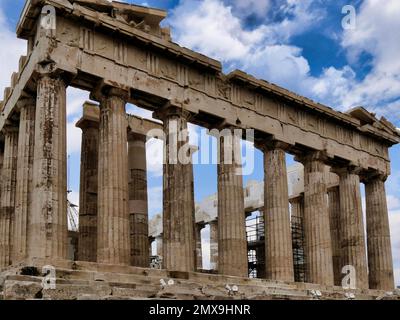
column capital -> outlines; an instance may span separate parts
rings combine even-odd
[[[184,118],[187,121],[191,120],[190,119],[192,114],[187,110],[177,103],[173,104],[172,102],[168,102],[162,107],[157,110],[153,113],[153,118],[156,119],[163,121],[168,118],[171,117],[176,116]]]
[[[90,128],[97,128],[99,127],[99,123],[100,122],[96,121],[90,119],[82,118],[75,124],[75,127],[79,128],[83,130]]]
[[[65,71],[64,69],[60,69],[57,65],[57,64],[53,62],[43,61],[44,62],[39,62],[35,67],[34,74],[38,80],[39,79],[47,78],[56,79],[62,81],[66,85],[76,76],[77,72],[78,71],[70,69],[72,70]]]
[[[97,101],[101,103],[104,99],[106,99],[110,97],[116,97],[120,98],[125,101],[128,101],[130,97],[130,90],[128,87],[118,86],[114,86],[110,84],[107,84],[102,81],[101,82],[97,84],[97,85],[91,93],[90,95],[90,99],[93,100]]]
[[[375,170],[374,171],[362,172],[360,176],[361,181],[365,184],[369,183],[370,182],[378,180],[379,181],[386,182],[388,175],[385,173]]]
[[[98,105],[87,101],[83,105],[83,115],[81,119],[77,122],[75,126],[84,130],[88,128],[98,128],[99,126],[100,114],[100,110]]]
[[[264,152],[266,152],[278,149],[286,152],[290,147],[291,146],[287,143],[274,139],[268,139],[266,140],[256,140],[255,143],[255,147],[259,149]]]
[[[15,124],[7,120],[4,126],[3,125],[3,130],[4,134],[9,134],[16,133],[20,130],[19,129],[18,125]]]
[[[23,97],[18,100],[16,104],[16,106],[19,110],[27,106],[35,106],[36,104],[36,97],[30,96],[26,97]]]
[[[305,152],[301,154],[299,154],[295,156],[295,160],[303,164],[303,165],[308,162],[315,161],[320,162],[327,163],[327,162],[329,158],[328,154],[324,151],[308,151],[310,152]]]
[[[360,167],[354,164],[350,164],[346,165],[342,165],[342,166],[337,165],[331,166],[331,172],[332,172],[340,176],[342,176],[346,174],[352,174],[359,175],[362,173],[363,169]]]

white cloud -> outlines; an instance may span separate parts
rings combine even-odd
[[[78,89],[72,87],[68,87],[67,92],[67,117],[75,116],[76,117],[81,117],[82,115],[83,109],[83,105],[88,99],[89,101],[89,92]]]
[[[261,27],[251,31],[247,31],[242,28],[240,19],[232,15],[231,7],[226,7],[221,1],[217,0],[193,1],[184,0],[178,7],[173,10],[172,15],[168,21],[174,29],[173,35],[180,44],[186,46],[223,61],[238,59],[242,59],[247,56],[254,45],[261,42],[265,37],[268,30],[266,27]]]
[[[254,15],[261,18],[266,16],[271,6],[271,0],[234,0],[232,1],[228,1],[228,3],[232,3],[232,4],[236,9],[239,12],[243,12],[243,14],[250,15]]]
[[[400,209],[400,198],[399,198],[396,196],[392,195],[388,195],[387,198],[388,208],[391,212],[391,210],[395,210]]]
[[[326,13],[316,2],[288,0],[278,7],[268,9],[277,11],[284,18],[278,21],[271,21],[249,30],[245,28],[239,14],[235,15],[244,3],[240,0],[232,1],[213,0],[197,1],[183,0],[173,11],[168,21],[174,29],[173,33],[178,43],[222,61],[227,69],[240,68],[256,76],[278,84],[343,111],[358,105],[364,105],[380,115],[386,115],[392,119],[400,119],[400,61],[397,57],[400,50],[400,44],[397,33],[391,30],[400,30],[400,21],[398,17],[400,10],[400,1],[388,0],[384,7],[381,2],[373,0],[365,0],[358,13],[356,30],[345,31],[340,42],[348,54],[349,64],[341,68],[327,67],[318,78],[311,76],[309,63],[302,55],[301,48],[291,45],[290,41],[292,37],[303,32],[317,23]],[[362,52],[366,52],[372,56],[371,72],[360,81],[352,67]],[[265,1],[263,5],[267,8],[270,4]]]
[[[75,125],[79,118],[74,118],[72,121],[67,123],[67,153],[70,155],[74,153],[80,153],[81,149],[81,141],[82,133],[81,129],[76,127]]]
[[[397,56],[400,51],[400,45],[399,36],[397,30],[400,30],[400,2],[396,0],[388,0],[384,2],[373,0],[368,0],[363,2],[357,16],[357,24],[355,30],[348,30],[343,33],[342,46],[346,49],[350,63],[356,62],[363,53],[369,54],[372,58],[371,65],[372,69],[368,75],[360,82],[350,86],[348,94],[343,100],[344,105],[353,106],[357,104],[365,104],[375,107],[375,111],[386,114],[392,110],[397,110],[396,114],[390,116],[400,119],[399,113],[400,101],[400,61]],[[393,103],[396,98],[397,101]]]
[[[163,172],[163,141],[161,140],[152,138],[147,142],[146,147],[147,171],[152,175],[156,177],[158,177],[162,176]]]
[[[156,186],[154,187],[149,187],[148,190],[148,209],[150,218],[156,214],[162,212],[163,193],[162,186]]]
[[[13,31],[12,32],[6,22],[6,18],[3,12],[0,7],[0,42],[2,45],[0,52],[0,60],[2,63],[0,75],[0,100],[2,100],[4,93],[3,89],[11,85],[11,76],[13,72],[18,72],[18,66],[19,60],[21,55],[26,55],[26,41],[18,39]]]

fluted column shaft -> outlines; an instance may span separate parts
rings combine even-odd
[[[15,220],[15,204],[16,182],[17,161],[18,147],[18,127],[10,127],[5,129],[4,136],[5,141],[4,144],[4,153],[2,173],[1,190],[0,217],[0,269],[8,266],[13,262],[11,261],[13,248],[12,247],[13,227]]]
[[[202,256],[202,244],[201,231],[204,227],[204,225],[202,224],[195,224],[196,231],[195,229],[196,235],[195,233],[196,241],[196,268],[197,270],[201,270],[203,269]]]
[[[128,200],[128,183],[127,122],[125,112],[126,98],[125,93],[120,90],[114,88],[109,90],[106,96],[101,99],[100,108],[99,138],[98,191],[98,227],[97,250],[97,261],[101,263],[126,265],[130,265],[130,244],[129,223]]]
[[[26,258],[27,252],[27,239],[28,223],[30,216],[33,169],[34,144],[35,132],[35,113],[36,105],[34,99],[28,99],[21,105],[18,144],[17,171],[15,209],[15,220],[13,234],[13,261],[16,262],[20,261]]]
[[[304,220],[303,220],[305,239],[306,271],[306,277],[308,282],[324,285],[333,285],[334,282],[333,273],[332,250],[329,223],[329,215],[327,197],[327,188],[325,178],[325,165],[318,153],[306,157],[302,160],[304,167],[304,181],[305,185],[304,200]]]
[[[286,166],[285,151],[278,147],[264,148],[264,200],[265,244],[266,279],[294,282],[294,278],[292,240],[290,222],[287,171]]]
[[[138,135],[131,133],[128,138],[128,159],[129,181],[129,203],[131,242],[131,265],[141,267],[148,267],[149,263],[148,221],[148,208],[146,158],[146,136]]]
[[[377,289],[390,291],[394,289],[393,263],[391,246],[389,220],[388,217],[388,210],[385,187],[384,178],[380,177],[376,177],[369,180],[365,183],[366,199],[367,241],[368,255],[369,279],[369,289]]]
[[[333,273],[334,271],[334,285],[341,286],[341,280],[344,275],[342,275],[341,270],[343,266],[341,264],[341,257],[340,234],[340,201],[339,188],[335,187],[328,190],[328,200],[330,224],[330,228],[332,247]]]
[[[82,261],[97,262],[97,245],[98,195],[98,161],[99,143],[99,123],[95,121],[84,120],[77,123],[77,127],[82,129],[80,174],[79,223],[78,260]]]
[[[339,225],[340,233],[341,261],[341,266],[343,267],[348,265],[355,268],[356,287],[361,289],[368,288],[367,264],[364,232],[362,207],[360,189],[360,180],[359,175],[350,170],[343,169],[337,172],[340,177],[340,183],[339,187],[340,191],[340,221]]]
[[[164,123],[164,129],[166,137],[165,142],[165,154],[163,196],[163,265],[168,270],[189,272],[195,270],[195,251],[194,222],[192,182],[192,172],[190,167],[192,164],[189,157],[184,156],[183,153],[190,155],[190,149],[187,131],[187,121],[189,114],[177,107],[170,107],[165,110],[162,116]]]
[[[67,221],[67,167],[66,144],[66,86],[63,80],[44,75],[38,81],[35,123],[35,138],[32,189],[32,210],[28,224],[28,257],[54,260],[67,258],[67,234],[68,230]]]
[[[210,266],[211,270],[219,271],[218,270],[218,224],[217,220],[215,220],[209,222],[210,232]]]
[[[241,170],[241,165],[240,138],[230,129],[230,133],[221,134],[219,145],[219,162],[217,170],[218,176],[218,260],[218,270],[220,274],[233,276],[248,277],[248,272],[247,245],[245,219],[243,185]]]

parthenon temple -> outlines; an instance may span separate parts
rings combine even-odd
[[[177,299],[355,299],[400,298],[394,284],[393,263],[385,182],[391,172],[389,148],[400,142],[400,132],[385,118],[378,118],[363,107],[340,112],[238,70],[225,75],[220,62],[178,45],[172,41],[170,30],[159,25],[168,16],[163,10],[104,0],[27,0],[17,26],[17,37],[27,41],[27,55],[22,57],[0,104],[0,165],[1,171],[0,226],[0,296],[4,299],[172,298]],[[169,147],[175,142],[168,133],[174,125],[178,131],[187,129],[189,123],[211,130],[254,129],[254,147],[263,152],[264,182],[244,185],[239,158],[229,163],[221,150],[226,146],[234,150],[241,141],[220,137],[217,171],[217,194],[205,200],[204,205],[195,203],[192,161],[181,163]],[[76,125],[82,132],[78,238],[75,250],[71,255],[67,216],[67,86],[89,91],[91,101],[83,104],[83,115]],[[163,139],[164,151],[163,180],[163,211],[149,225],[146,158],[146,141],[150,138]],[[203,267],[201,231],[207,224],[210,231],[210,268]],[[153,112],[154,121],[126,114],[127,103]],[[43,286],[43,279],[48,279],[48,269],[54,268],[54,287]],[[298,164],[293,167],[286,165],[286,154],[294,156]],[[362,207],[361,184],[365,185],[365,215]],[[252,238],[248,231],[253,227],[262,233]],[[258,259],[255,267],[248,254],[252,251]],[[189,136],[184,136],[178,147],[189,143]],[[263,223],[248,224],[252,215]],[[163,137],[148,132],[166,133]],[[196,150],[190,146],[190,157]]]

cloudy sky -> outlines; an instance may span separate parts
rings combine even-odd
[[[145,2],[132,0],[126,2],[168,9],[168,17],[164,23],[172,28],[173,40],[181,45],[195,50],[221,61],[226,72],[237,68],[343,111],[356,106],[363,106],[380,116],[384,116],[400,128],[400,18],[400,1],[396,0],[227,0],[149,0]],[[14,31],[24,0],[0,0],[0,39],[2,46],[0,53],[0,88],[8,86],[12,72],[16,70],[19,56],[25,53],[25,42],[15,38]],[[81,114],[81,105],[88,97],[87,93],[70,88],[68,92],[68,152],[70,156],[70,187],[73,191],[71,200],[78,203],[78,188],[80,145],[80,131],[73,126]],[[391,151],[392,175],[387,182],[387,187],[393,250],[396,273],[396,283],[400,285],[400,148],[396,146]],[[161,168],[157,161],[161,155],[159,141],[149,141],[148,146],[149,207],[151,216],[161,211],[162,183]],[[195,195],[197,202],[216,191],[216,165],[195,165]],[[342,26],[342,7],[351,4],[356,10],[355,29],[344,30]],[[262,154],[256,151],[255,172],[244,177],[245,183],[250,179],[263,180]],[[151,113],[128,105],[128,112],[150,117]],[[198,127],[191,126],[191,140],[195,143]],[[288,157],[289,164],[294,161]]]

